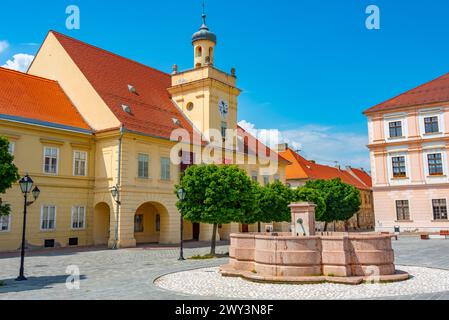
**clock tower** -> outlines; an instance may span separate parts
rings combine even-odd
[[[236,77],[234,68],[229,74],[220,70],[215,67],[215,49],[217,42],[217,38],[215,34],[210,31],[206,24],[206,16],[204,13],[202,17],[203,22],[198,32],[194,33],[192,37],[192,42],[194,54],[194,64],[193,69],[178,72],[176,64],[173,68],[171,87],[168,90],[174,102],[183,112],[192,123],[199,130],[207,137],[211,137],[211,129],[215,129],[214,132],[224,133],[226,129],[237,129],[237,101],[240,91],[236,86]]]

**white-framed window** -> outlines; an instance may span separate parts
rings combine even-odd
[[[11,215],[6,215],[8,216],[0,216],[0,233],[2,232],[6,232],[10,231],[10,227]]]
[[[138,154],[138,177],[142,179],[148,179],[149,177],[149,161],[150,163],[149,155],[145,154]]]
[[[170,171],[171,165],[170,158],[166,157],[161,157],[160,161],[161,171],[161,180],[168,181],[172,178],[171,177]]]
[[[443,169],[443,160],[442,153],[431,153],[427,154],[427,162],[429,174],[431,176],[440,176],[444,174]]]
[[[425,134],[439,133],[439,117],[437,116],[431,116],[429,117],[424,117],[424,128]]]
[[[73,168],[75,177],[76,176],[87,176],[87,152],[83,151],[74,151],[74,161]]]
[[[15,149],[15,142],[13,142],[9,141],[8,150],[8,152],[12,155],[14,155]]]
[[[444,114],[442,109],[437,108],[437,109],[427,109],[420,110],[419,117],[419,123],[420,133],[422,137],[431,136],[435,136],[442,135],[445,129],[444,126]]]
[[[409,221],[410,219],[410,211],[409,200],[396,200],[396,207],[397,221]]]
[[[403,137],[403,132],[402,121],[391,121],[393,122],[389,122],[389,137],[392,138],[396,138]]]
[[[407,114],[403,113],[398,114],[384,115],[384,135],[386,138],[386,140],[404,140],[408,135]]]
[[[406,178],[407,176],[406,160],[405,156],[393,156],[391,159],[392,163],[392,167],[393,177],[396,178]]]
[[[58,172],[58,167],[59,149],[54,147],[44,147],[44,167],[43,169],[44,173],[51,174],[57,174]]]
[[[43,205],[41,208],[41,221],[40,226],[41,224],[41,230],[55,230],[56,226],[56,206],[52,205]]]
[[[85,229],[86,212],[86,208],[83,206],[74,206],[73,208],[72,206],[71,223],[71,228],[76,230]]]
[[[447,200],[445,199],[433,199],[432,202],[433,212],[433,216],[434,220],[446,220],[448,219]]]

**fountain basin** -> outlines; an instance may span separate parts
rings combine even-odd
[[[325,233],[309,236],[294,236],[290,233],[279,233],[274,235],[267,233],[238,233],[230,235],[230,259],[229,264],[221,267],[221,275],[226,276],[240,276],[253,281],[309,283],[318,282],[332,282],[352,284],[357,284],[367,281],[400,281],[409,279],[409,274],[396,270],[394,263],[394,252],[392,248],[391,237],[387,235],[372,234]]]

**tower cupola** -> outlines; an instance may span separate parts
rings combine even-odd
[[[214,52],[217,41],[217,37],[214,33],[210,31],[206,24],[206,14],[202,14],[203,23],[199,31],[193,34],[192,39],[192,44],[194,48],[194,67],[197,68],[205,66],[214,64]]]

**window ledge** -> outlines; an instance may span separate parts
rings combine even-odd
[[[425,137],[432,136],[441,135],[444,133],[440,132],[437,132],[433,133],[424,133],[423,136]]]
[[[390,179],[395,181],[398,180],[407,180],[410,178],[406,177],[394,177],[392,178]]]
[[[449,219],[433,219],[435,220],[431,220],[431,222],[435,223],[442,222],[449,222]]]
[[[395,223],[412,223],[415,221],[411,220],[396,220]]]
[[[162,183],[168,184],[173,183],[175,182],[172,180],[167,180],[159,179],[159,182]]]
[[[448,176],[446,175],[443,174],[439,175],[428,175],[427,178],[445,178]]]
[[[399,137],[389,137],[388,140],[397,140],[406,139],[406,137],[405,136],[401,136]]]
[[[136,181],[145,182],[152,181],[152,178],[150,177],[145,178],[141,177],[136,177],[135,179]]]

